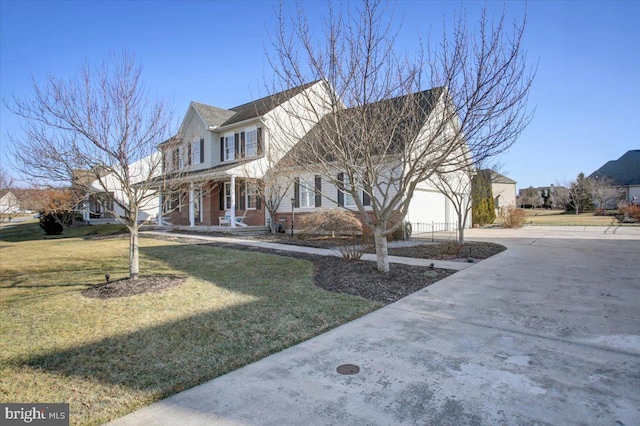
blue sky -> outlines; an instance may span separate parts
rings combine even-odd
[[[181,2],[123,1],[24,1],[0,0],[0,98],[7,101],[13,96],[28,96],[31,76],[41,83],[46,76],[67,77],[74,75],[85,59],[96,64],[108,57],[110,50],[128,49],[136,54],[143,67],[143,78],[151,92],[167,99],[174,108],[176,120],[181,120],[191,99],[227,109],[267,94],[262,81],[269,71],[263,52],[269,43],[268,33],[274,29],[276,1],[248,1],[226,2],[202,1]],[[518,182],[518,187],[539,186],[571,180],[581,171],[589,174],[607,161],[616,159],[630,149],[640,149],[640,1],[535,1],[529,2],[488,2],[489,12],[499,16],[504,6],[508,19],[520,18],[527,7],[528,21],[524,44],[529,61],[538,63],[538,71],[530,97],[530,107],[537,108],[533,121],[508,153],[499,158],[503,172]],[[476,20],[483,2],[400,1],[395,4],[395,19],[403,20],[399,48],[414,51],[418,35],[438,37],[445,16],[450,22],[454,8],[465,7],[470,20]],[[2,104],[0,111],[0,160],[5,170],[12,161],[8,156],[6,133],[18,131],[17,120]],[[325,7],[324,2],[306,2],[314,20]],[[293,3],[285,3],[285,7],[293,8]]]

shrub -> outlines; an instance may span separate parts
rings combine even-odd
[[[523,226],[526,218],[526,215],[525,211],[514,206],[508,206],[504,212],[504,226],[507,228],[519,228]]]
[[[53,213],[49,213],[45,214],[40,214],[40,221],[39,225],[44,231],[46,235],[61,235],[64,230],[63,221],[61,216]]]
[[[303,234],[320,234],[327,233],[333,236],[337,234],[354,236],[362,232],[362,224],[358,218],[352,214],[344,210],[324,210],[309,214],[301,218],[301,226]]]
[[[460,242],[455,241],[451,240],[453,241],[448,241],[441,244],[440,246],[441,254],[446,255],[452,256],[456,256],[460,254],[463,248],[463,244],[458,243]]]
[[[364,254],[368,247],[367,245],[358,244],[357,241],[354,240],[353,244],[343,245],[338,248],[341,254],[343,259],[349,261],[356,261],[360,260],[363,254]]]
[[[640,206],[636,205],[627,205],[620,208],[620,212],[626,219],[626,217],[638,220],[640,221]]]

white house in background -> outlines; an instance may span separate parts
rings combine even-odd
[[[18,199],[14,193],[10,190],[4,190],[0,192],[0,215],[8,215],[15,214],[20,212],[20,204]]]
[[[626,151],[626,153],[616,160],[610,161],[605,164],[589,176],[590,179],[598,179],[604,177],[610,179],[613,183],[622,193],[622,199],[629,204],[640,204],[640,149]],[[613,205],[608,207],[614,208],[617,206]]]
[[[94,190],[87,194],[85,201],[81,209],[84,221],[88,223],[116,223],[118,217],[126,215],[124,209],[114,199],[124,206],[129,204],[118,179],[112,173],[104,175],[100,180],[91,181],[90,185]],[[134,184],[148,178],[152,166],[161,160],[160,153],[156,153],[148,157],[143,158],[129,166],[129,174]],[[157,221],[159,197],[157,191],[153,190],[143,196],[144,201],[139,212],[139,222],[145,222]]]
[[[491,183],[496,215],[500,216],[508,206],[516,206],[516,184],[517,182],[493,170],[490,170]]]
[[[238,226],[265,227],[270,219],[256,188],[269,178],[269,165],[284,157],[293,147],[308,138],[317,122],[300,116],[314,108],[314,117],[320,117],[329,112],[331,89],[325,82],[316,81],[236,107],[225,109],[194,102],[189,105],[177,135],[159,145],[164,161],[164,178],[171,182],[172,192],[161,194],[158,213],[162,218],[162,223],[175,229],[192,229],[202,231],[209,231]],[[325,176],[299,172],[289,169],[286,173],[292,184],[282,200],[276,216],[277,221],[291,223],[292,215],[304,215],[318,210],[342,208],[355,210],[355,202],[348,194],[344,193]],[[415,191],[409,211],[409,220],[417,222],[455,222],[455,213],[444,196],[427,183],[421,183]],[[364,206],[370,205],[370,195],[360,192]],[[344,181],[344,174],[336,170],[336,179]],[[288,114],[293,109],[301,113]]]

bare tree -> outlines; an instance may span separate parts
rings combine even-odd
[[[564,204],[566,210],[572,210],[577,214],[582,213],[593,208],[590,184],[591,182],[585,176],[582,172],[577,175],[576,180],[564,184],[567,190],[560,193],[560,199]]]
[[[9,136],[17,169],[26,176],[41,184],[56,185],[73,182],[75,188],[90,194],[101,194],[112,214],[126,225],[130,233],[129,274],[131,279],[137,279],[139,272],[138,232],[140,210],[153,198],[157,197],[157,183],[152,180],[162,172],[162,158],[156,151],[156,145],[166,139],[171,117],[164,103],[150,98],[141,80],[141,68],[132,54],[125,52],[119,55],[112,53],[111,60],[95,68],[88,64],[84,65],[76,76],[67,80],[50,77],[44,84],[32,83],[32,97],[25,99],[14,99],[9,109],[21,118],[21,133]]]
[[[68,188],[49,188],[37,190],[32,190],[29,202],[37,208],[41,215],[41,221],[43,216],[49,216],[49,218],[59,225],[60,233],[64,233],[67,227],[73,223],[76,212],[75,208],[83,200],[84,196],[79,192],[67,187]]]
[[[451,203],[456,213],[458,237],[458,244],[464,244],[464,232],[467,227],[469,216],[472,206],[471,200],[472,186],[472,181],[477,169],[468,163],[464,168],[460,169],[458,174],[441,170],[429,177],[431,184],[443,194]]]
[[[351,199],[363,222],[374,234],[379,271],[388,272],[387,237],[403,224],[415,188],[439,170],[455,173],[504,150],[511,145],[528,122],[526,101],[533,73],[527,73],[521,46],[524,23],[514,25],[513,33],[509,35],[501,17],[497,25],[490,25],[484,13],[478,35],[471,34],[462,14],[455,21],[452,38],[445,35],[435,49],[420,50],[413,56],[401,55],[396,45],[398,34],[381,1],[365,1],[356,6],[330,3],[322,34],[322,40],[316,40],[302,7],[298,7],[297,15],[288,20],[281,11],[273,39],[274,53],[268,58],[277,80],[274,88],[296,86],[312,80],[323,80],[329,87],[328,96],[307,103],[312,108],[303,108],[302,104],[290,105],[288,117],[296,117],[301,123],[313,120],[319,122],[296,147],[292,155],[297,165],[311,173],[319,173]],[[427,80],[433,89],[423,90]]]
[[[520,204],[523,209],[528,205],[533,209],[541,205],[543,200],[540,191],[534,187],[530,186],[522,191],[520,197]]]
[[[597,207],[601,209],[606,210],[610,204],[613,204],[613,208],[616,208],[619,201],[621,201],[621,195],[620,191],[612,180],[605,176],[598,176],[593,178],[588,178],[589,184],[588,186],[594,203],[597,203]]]
[[[262,202],[269,216],[269,222],[270,232],[274,233],[277,232],[276,214],[281,205],[282,201],[289,192],[293,184],[293,180],[288,176],[286,164],[287,160],[282,160],[282,156],[276,151],[281,147],[277,144],[268,144],[262,158],[257,161],[249,162],[242,166],[243,170],[247,176],[256,176],[253,183],[255,192]]]

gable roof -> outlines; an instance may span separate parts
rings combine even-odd
[[[491,181],[492,183],[511,184],[516,184],[517,182],[513,180],[506,176],[499,173],[494,170],[490,170],[491,174]]]
[[[628,151],[618,159],[613,161],[609,161],[589,176],[589,178],[593,178],[606,177],[612,180],[617,186],[623,186],[640,185],[640,149]]]
[[[208,126],[213,127],[217,126],[220,127],[226,126],[262,116],[306,89],[318,82],[318,80],[299,86],[271,95],[228,109],[224,109],[192,101],[191,105],[205,121]]]
[[[234,111],[227,110],[203,104],[198,102],[192,101],[191,106],[193,107],[206,123],[210,127],[216,126],[220,126],[226,121],[234,115],[236,115]]]
[[[383,100],[360,106],[342,109],[324,116],[296,145],[286,156],[287,160],[300,161],[306,154],[306,149],[313,147],[310,151],[324,155],[330,160],[332,156],[329,145],[322,142],[334,134],[341,134],[344,141],[348,144],[350,140],[361,140],[362,124],[368,128],[375,127],[374,132],[379,140],[381,150],[400,148],[404,141],[413,139],[417,136],[444,90],[441,86],[423,91]],[[402,118],[396,122],[389,124],[389,117],[394,115],[393,110],[398,110],[398,116]],[[390,146],[386,146],[389,139],[394,143]],[[357,151],[360,149],[356,146],[351,146]],[[387,133],[387,137],[378,137]]]
[[[225,126],[265,115],[267,113],[278,106],[287,101],[319,81],[317,80],[312,82],[299,86],[253,101],[234,107],[230,109],[234,114],[227,119],[221,126]]]

